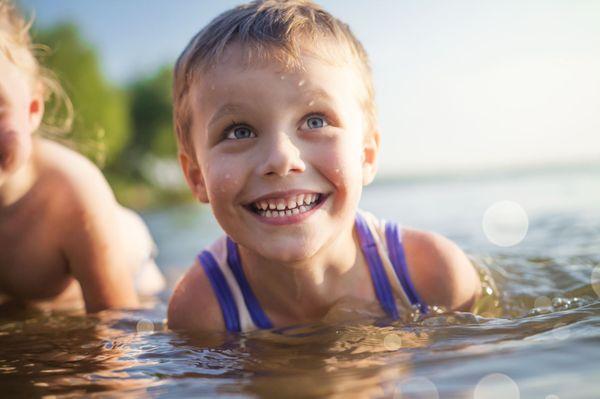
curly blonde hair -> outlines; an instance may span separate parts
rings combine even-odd
[[[362,103],[365,110],[367,126],[371,129],[376,129],[377,121],[372,74],[367,53],[362,45],[350,30],[349,26],[339,20],[310,0],[259,0],[238,6],[219,15],[193,37],[176,62],[174,73],[173,92],[174,108],[173,117],[179,150],[190,154],[194,153],[189,131],[191,126],[190,88],[202,73],[219,62],[229,44],[236,42],[242,44],[247,62],[277,61],[287,68],[301,68],[300,56],[302,51],[311,51],[306,46],[306,42],[317,48],[326,44],[335,44],[328,47],[328,57],[319,56],[325,61],[334,63],[338,60],[351,61],[362,77],[365,95]]]
[[[43,123],[40,127],[40,133],[58,134],[70,131],[74,116],[72,103],[56,77],[51,71],[40,64],[37,58],[48,52],[48,48],[43,46],[34,44],[31,39],[30,30],[33,19],[27,21],[12,1],[8,0],[0,0],[0,54],[16,66],[29,78],[31,88],[42,89],[42,94],[46,103],[52,102],[52,108],[46,110]]]

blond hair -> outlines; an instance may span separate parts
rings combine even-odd
[[[39,129],[45,133],[65,133],[70,130],[73,119],[73,110],[72,103],[55,76],[50,70],[40,65],[36,56],[40,56],[49,49],[33,43],[29,32],[33,21],[26,21],[11,0],[0,0],[0,52],[6,59],[17,67],[29,78],[31,89],[41,89],[45,103],[54,100],[52,109],[46,111],[43,124]]]
[[[365,92],[363,102],[368,128],[375,129],[377,122],[372,75],[367,54],[362,45],[351,31],[348,25],[340,21],[316,4],[309,0],[257,0],[246,4],[240,5],[219,15],[193,37],[176,62],[174,73],[173,92],[174,108],[173,117],[179,150],[194,154],[190,136],[191,120],[190,88],[201,73],[206,71],[220,61],[228,45],[239,42],[244,48],[247,62],[275,60],[287,68],[301,67],[300,59],[301,50],[308,50],[300,46],[308,40],[315,46],[325,42],[339,44],[334,49],[343,55],[342,59],[353,61],[363,81]],[[334,62],[334,56],[328,60]]]

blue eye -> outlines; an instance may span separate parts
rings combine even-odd
[[[242,126],[237,126],[239,127],[234,127],[230,129],[228,129],[226,137],[228,139],[237,140],[242,139],[246,139],[251,138],[256,136],[248,127]]]
[[[310,129],[318,129],[327,126],[327,123],[323,117],[317,116],[312,116],[306,119],[306,124],[309,130]]]

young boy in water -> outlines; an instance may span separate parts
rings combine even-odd
[[[174,114],[181,166],[192,192],[200,202],[209,203],[216,218],[227,235],[201,254],[177,286],[169,305],[169,327],[197,331],[245,331],[313,322],[339,314],[339,308],[361,314],[405,318],[417,309],[425,313],[433,304],[449,310],[468,310],[480,294],[480,283],[475,270],[459,247],[437,234],[399,227],[357,210],[362,188],[375,177],[380,138],[377,126],[372,79],[367,54],[347,26],[310,1],[296,0],[289,1],[265,0],[239,6],[218,16],[193,38],[177,61],[174,77]]]
[[[163,279],[153,260],[153,242],[143,221],[136,214],[119,206],[99,169],[82,156],[60,145],[39,136],[44,112],[44,102],[52,93],[68,102],[58,84],[36,61],[28,31],[29,26],[11,2],[0,0],[0,303],[8,301],[26,304],[34,304],[49,308],[78,306],[83,298],[87,310],[93,312],[108,308],[134,307],[138,304],[136,289],[145,294],[151,294],[163,288]]]

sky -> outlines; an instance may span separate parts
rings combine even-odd
[[[382,139],[380,170],[382,174],[399,175],[431,174],[600,161],[600,1],[594,0],[369,0],[322,0],[320,4],[338,18],[348,23],[369,54],[373,70]],[[173,62],[192,36],[215,16],[241,2],[226,0],[21,0],[22,8],[35,11],[36,23],[45,26],[62,21],[76,22],[85,38],[99,51],[103,70],[110,80],[121,84]]]

